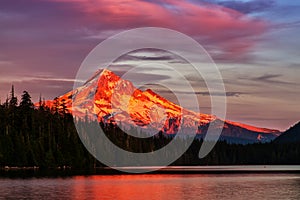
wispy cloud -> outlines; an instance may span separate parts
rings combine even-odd
[[[276,2],[273,0],[256,0],[244,1],[240,1],[227,0],[223,1],[218,1],[218,4],[232,9],[237,10],[243,13],[247,14],[251,13],[255,13],[265,11],[276,5]]]
[[[176,93],[185,94],[192,94],[206,96],[224,96],[224,93],[212,92],[196,92],[198,91],[194,92],[190,92],[180,91],[175,91]],[[249,93],[239,92],[225,92],[225,95],[228,97],[241,97],[239,96],[247,94]],[[157,92],[163,93],[167,93],[170,91],[159,91]]]
[[[268,83],[278,84],[282,84],[293,85],[296,84],[288,81],[281,80],[278,80],[278,78],[282,78],[282,74],[264,74],[264,75],[253,78],[252,79],[252,80],[257,81]]]

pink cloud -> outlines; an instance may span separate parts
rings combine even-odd
[[[251,18],[244,14],[235,10],[218,5],[210,4],[195,4],[185,0],[172,0],[149,2],[151,1],[133,0],[97,0],[93,1],[89,0],[72,0],[67,2],[78,4],[77,8],[79,8],[84,14],[88,23],[98,24],[103,28],[104,25],[107,29],[124,29],[148,26],[155,26],[169,28],[179,31],[198,38],[198,41],[207,46],[213,46],[219,48],[219,51],[233,56],[245,53],[251,47],[256,43],[256,38],[262,34],[267,30],[268,26],[267,22],[260,20]],[[55,0],[58,1],[67,1],[65,0]]]

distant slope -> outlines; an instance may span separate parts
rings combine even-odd
[[[274,140],[275,143],[293,143],[300,142],[300,122],[299,122],[292,127],[283,133]]]

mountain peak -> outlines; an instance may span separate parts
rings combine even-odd
[[[100,76],[111,77],[117,78],[115,77],[121,78],[113,72],[107,69],[102,69],[101,72]]]
[[[112,77],[114,77],[114,79],[117,79],[117,77],[120,78],[120,77],[116,75],[116,74],[111,71],[107,69],[100,69],[96,71],[84,84],[85,85],[95,80],[96,79],[98,79],[100,77],[104,77],[108,79],[108,80]]]

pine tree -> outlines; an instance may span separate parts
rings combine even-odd
[[[34,107],[34,105],[31,100],[31,97],[27,91],[23,91],[22,97],[21,98],[20,107],[25,109],[29,109]]]
[[[58,97],[56,97],[54,98],[53,107],[51,108],[52,112],[57,113],[59,113],[59,105],[60,107]]]
[[[18,103],[17,97],[15,97],[14,89],[14,85],[12,85],[11,93],[9,102],[9,106],[12,107],[16,107]]]

